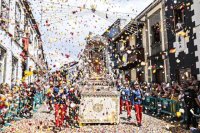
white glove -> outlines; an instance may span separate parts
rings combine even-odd
[[[77,104],[71,103],[70,106],[72,108],[74,108],[76,105]]]

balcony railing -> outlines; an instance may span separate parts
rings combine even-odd
[[[151,52],[151,56],[155,55],[161,52],[162,50],[161,42],[156,42],[152,44],[151,47],[152,51]]]
[[[119,65],[124,66],[128,65],[126,64],[134,63],[140,60],[143,61],[144,59],[144,49],[143,48],[137,49],[139,48],[136,48],[132,50],[131,51],[130,55],[129,53],[127,57],[127,62],[120,61],[119,64]]]

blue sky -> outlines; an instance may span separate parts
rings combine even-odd
[[[50,67],[56,66],[54,69],[59,67],[68,62],[75,60],[77,60],[77,56],[84,47],[85,43],[85,39],[90,31],[94,34],[98,34],[100,35],[105,32],[108,27],[118,18],[127,19],[127,21],[134,17],[154,0],[29,0],[35,17],[40,26],[40,30],[42,34],[43,44],[46,56],[47,56]],[[90,10],[94,7],[96,10],[94,13]],[[65,53],[71,56],[68,58],[65,57]]]

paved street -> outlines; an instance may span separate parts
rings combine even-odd
[[[176,127],[176,128],[172,125],[164,121],[155,118],[144,114],[143,117],[143,126],[139,128],[136,126],[135,121],[136,123],[134,112],[133,110],[132,113],[133,118],[129,123],[126,119],[126,112],[124,112],[121,116],[120,124],[118,125],[82,125],[81,128],[70,128],[62,129],[59,133],[170,133],[170,128],[172,133],[185,133],[182,131]],[[49,114],[45,112],[45,106],[43,106],[37,111],[39,112],[35,113],[32,119],[24,119],[20,121],[12,123],[11,127],[6,128],[5,132],[22,133],[50,133],[59,132],[54,130],[54,122],[53,124],[54,118],[53,113]],[[177,131],[174,130],[178,129],[177,130]]]

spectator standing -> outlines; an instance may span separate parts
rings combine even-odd
[[[53,88],[54,88],[52,84],[48,90],[47,88],[46,96],[47,100],[47,104],[49,107],[49,108],[50,113],[53,109],[52,103],[53,93]]]
[[[57,86],[54,87],[53,92],[53,99],[52,97],[53,101],[55,110],[55,121],[56,127],[60,127],[60,118],[59,113],[60,115],[60,110],[59,97],[60,99],[59,94],[59,87],[57,83]]]
[[[186,107],[185,109],[186,105],[185,107],[184,94],[184,92],[187,88],[188,84],[187,86],[187,82],[181,82],[181,85],[178,85],[178,87],[180,91],[180,92],[178,96],[178,100],[180,103],[180,107],[182,108],[180,112],[182,113],[182,118],[181,123],[186,123],[186,111],[185,113]]]
[[[36,93],[36,89],[33,83],[30,83],[30,85],[28,89],[27,90],[28,100],[28,104],[30,108],[30,111],[33,110],[34,102],[34,97]]]
[[[189,86],[184,92],[184,99],[186,106],[187,121],[186,124],[187,124],[186,129],[189,130],[190,128],[191,123],[193,127],[196,128],[198,127],[198,124],[196,119],[195,116],[194,117],[191,112],[192,108],[193,110],[196,115],[197,111],[199,105],[200,108],[200,104],[197,97],[197,92],[195,90],[194,82],[190,81],[189,82]]]

